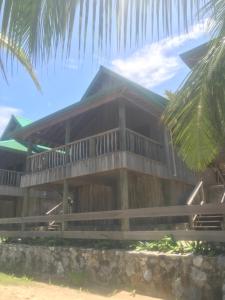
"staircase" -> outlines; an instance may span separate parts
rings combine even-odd
[[[203,214],[199,215],[195,215],[190,218],[191,229],[196,230],[203,230],[201,231],[208,230],[216,230],[214,231],[223,230],[224,228],[224,215],[222,214]],[[218,183],[218,184],[210,186],[208,189],[208,203],[224,203],[225,199],[225,191],[224,184],[222,184]],[[200,181],[195,188],[190,197],[187,203],[187,205],[191,205],[196,204],[204,205],[206,203],[205,199],[205,195],[203,185],[203,181]],[[196,199],[197,201],[199,203],[196,203]]]
[[[223,222],[224,216],[222,215],[216,214],[212,215],[206,214],[208,215],[198,215],[194,216],[192,224],[193,229],[196,230],[222,230],[223,228]]]
[[[50,215],[54,213],[54,214],[58,214],[62,213],[62,207],[61,209],[62,203],[61,201],[59,204],[58,204],[50,210],[47,213],[46,211],[46,215]],[[54,221],[53,221],[49,223],[47,227],[47,230],[52,231],[57,231],[61,230],[61,225],[57,223]]]

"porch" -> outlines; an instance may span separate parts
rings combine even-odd
[[[86,138],[80,139],[62,146],[54,148],[48,151],[29,156],[27,159],[27,173],[22,176],[21,187],[27,187],[60,181],[60,180],[95,174],[103,172],[107,172],[123,168],[138,172],[163,178],[172,178],[177,177],[179,180],[188,182],[192,184],[195,180],[193,175],[175,155],[171,150],[169,151],[166,145],[160,142],[127,128],[123,132],[118,127]],[[173,161],[172,169],[169,162]]]

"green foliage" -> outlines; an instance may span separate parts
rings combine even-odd
[[[225,248],[223,244],[215,245],[217,244],[212,243],[208,243],[200,241],[176,241],[173,237],[172,235],[167,235],[160,240],[158,241],[141,241],[134,245],[133,248],[137,251],[157,251],[167,253],[171,253],[182,254],[191,253],[200,255],[204,255],[213,256],[219,254],[224,253]]]
[[[0,35],[0,47],[1,51],[3,49],[7,51],[11,55],[12,59],[17,59],[18,62],[23,66],[30,76],[34,83],[36,87],[40,92],[41,89],[40,84],[37,78],[33,67],[28,55],[26,53],[22,45],[20,47],[12,42],[11,40],[1,34]],[[5,79],[7,80],[7,77],[5,67],[8,64],[4,64],[4,63],[1,57],[0,58],[0,69]]]
[[[4,237],[0,237],[0,244],[5,243],[9,240],[8,239]]]
[[[0,284],[3,285],[25,285],[31,282],[33,280],[25,276],[20,277],[13,275],[15,274],[10,274],[0,273]]]
[[[54,238],[40,238],[10,239],[0,238],[0,243],[15,243],[33,245],[39,245],[51,247],[55,247],[59,246],[64,247],[68,247],[89,248],[101,250],[120,249],[128,250],[145,251],[157,251],[167,253],[178,253],[182,254],[189,253],[205,255],[211,256],[225,253],[225,243],[212,243],[200,241],[176,241],[172,235],[167,235],[160,240],[154,241],[141,241],[137,242],[129,241],[123,241],[101,240],[85,240]]]
[[[192,170],[199,171],[204,171],[216,158],[224,146],[225,130],[225,89],[224,85],[225,73],[225,46],[224,42],[225,28],[225,2],[218,0],[210,0],[209,5],[214,3],[214,9],[211,13],[211,23],[208,24],[208,30],[211,35],[211,40],[205,48],[205,53],[200,54],[191,54],[197,56],[195,65],[186,79],[179,89],[175,94],[166,93],[170,101],[163,117],[164,122],[171,131],[173,142],[176,146],[181,157]]]
[[[21,1],[15,0],[0,0],[0,9],[2,20],[1,32],[6,35],[16,44],[25,48],[28,55],[32,57],[34,62],[41,61],[43,64],[58,53],[69,54],[73,39],[75,40],[75,53],[79,53],[81,58],[86,52],[86,46],[90,44],[92,55],[98,52],[104,53],[109,49],[112,41],[117,50],[125,49],[143,42],[144,39],[154,38],[162,33],[168,35],[178,28],[187,29],[190,24],[187,20],[196,21],[199,15],[199,10],[203,8],[205,0],[191,0],[187,1],[181,0],[128,0],[124,1],[118,0],[69,0],[65,1],[59,0],[25,0]],[[210,0],[208,6],[216,1]]]

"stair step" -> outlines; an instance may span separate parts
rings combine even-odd
[[[198,218],[211,218],[209,219],[214,218],[223,218],[223,215],[197,215]]]
[[[221,222],[217,220],[195,220],[194,223],[217,223],[221,224]]]
[[[221,229],[221,226],[217,226],[209,225],[211,226],[205,225],[194,225],[194,227],[193,225],[194,229],[199,228],[207,228],[205,229],[210,228],[214,228]]]

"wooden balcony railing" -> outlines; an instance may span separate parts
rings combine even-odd
[[[96,157],[121,150],[120,139],[120,133],[118,128],[117,128],[93,136],[75,141],[66,145],[61,146],[48,151],[30,156],[27,161],[27,171],[32,173],[50,169],[83,160],[86,160],[92,157]],[[159,161],[163,161],[163,146],[159,143],[133,131],[126,128],[126,150]]]
[[[126,150],[149,158],[154,160],[163,162],[164,160],[164,149],[163,145],[156,141],[136,132],[129,129],[127,129],[126,132]]]
[[[13,186],[20,186],[20,182],[22,174],[21,172],[12,171],[10,170],[6,170],[0,169],[0,185]]]
[[[95,157],[112,152],[115,152],[119,150],[119,129],[113,129],[100,134],[95,135],[90,137],[78,140],[68,144],[53,149],[42,153],[33,155],[29,157],[27,163],[28,167],[27,171],[32,173],[49,169],[54,168],[59,166],[63,166],[69,163],[73,163],[77,161],[85,160],[92,157]]]

